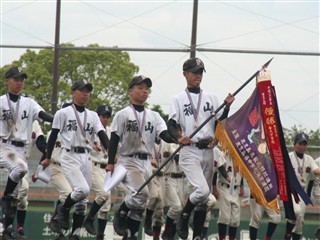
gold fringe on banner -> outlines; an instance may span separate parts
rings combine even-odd
[[[248,185],[250,189],[251,193],[257,201],[260,204],[271,209],[272,209],[278,213],[280,213],[280,209],[279,208],[277,199],[273,199],[272,201],[268,202],[267,202],[262,191],[252,176],[249,170],[245,165],[229,138],[221,122],[219,121],[215,132],[215,136],[218,140],[221,145],[222,149],[225,151],[227,151],[234,163],[234,165],[240,173],[244,176],[247,181]]]

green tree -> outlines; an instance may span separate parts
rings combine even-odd
[[[284,129],[285,138],[287,146],[288,145],[292,145],[294,141],[295,136],[299,133],[306,133],[309,137],[309,141],[308,145],[316,146],[320,146],[320,129],[314,130],[309,130],[309,131],[301,126],[298,126],[294,125],[291,129],[285,128]]]
[[[130,58],[128,52],[118,51],[98,51],[76,50],[60,50],[59,65],[58,100],[58,109],[62,103],[71,101],[70,91],[70,87],[73,82],[79,79],[86,79],[93,84],[93,89],[90,100],[87,106],[90,109],[95,110],[98,105],[103,104],[110,104],[113,108],[116,111],[128,105],[129,101],[129,96],[127,92],[128,83],[131,79],[138,71],[138,66],[130,62]],[[53,62],[53,49],[44,49],[37,52],[28,49],[19,59],[6,66],[0,68],[1,77],[12,66],[21,66],[28,75],[28,78],[25,83],[24,93],[35,98],[38,103],[43,106],[46,111],[50,111],[52,90]],[[5,81],[0,81],[0,95],[4,94],[7,90],[5,85]],[[99,47],[99,44],[92,44],[88,47]],[[71,43],[64,46],[73,46]]]
[[[157,112],[161,115],[160,116],[165,120],[166,124],[168,120],[169,115],[168,117],[168,114],[165,114],[162,109],[160,105],[155,105],[150,109]]]

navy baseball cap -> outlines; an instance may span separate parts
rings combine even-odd
[[[191,58],[187,60],[186,60],[183,65],[183,71],[196,72],[201,69],[205,71],[205,67],[203,61],[201,59],[197,58]]]
[[[148,88],[151,88],[152,86],[152,82],[150,78],[148,77],[146,77],[142,75],[134,77],[133,77],[128,86],[129,89],[136,85],[138,85],[142,83],[143,82],[145,82],[147,84]]]
[[[73,83],[71,89],[74,90],[81,90],[85,88],[87,88],[90,92],[94,89],[93,88],[92,84],[87,81],[88,80],[82,79],[81,80],[77,80],[77,81]]]
[[[5,73],[5,77],[6,79],[11,78],[17,79],[21,77],[27,78],[27,74],[24,72],[18,67],[12,67]]]
[[[308,144],[309,138],[310,137],[306,134],[304,133],[300,133],[296,135],[294,139],[294,143],[301,143],[306,142],[304,143]]]
[[[110,106],[106,105],[101,105],[97,107],[96,111],[99,116],[100,116],[104,115],[109,116],[111,117],[112,113],[112,108]]]
[[[72,105],[72,103],[70,103],[66,102],[62,104],[61,108],[65,108]]]

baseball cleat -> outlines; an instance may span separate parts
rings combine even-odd
[[[188,237],[188,230],[190,214],[186,213],[182,213],[178,221],[177,226],[178,236],[182,239],[187,239]]]
[[[66,240],[66,239],[63,233],[61,233],[57,236],[56,236],[54,240]]]
[[[114,216],[113,224],[114,230],[118,235],[123,236],[126,234],[127,230],[127,213],[124,211],[117,211]]]
[[[77,235],[70,235],[69,238],[69,240],[80,240],[80,237]]]
[[[60,234],[62,234],[62,230],[59,224],[57,219],[56,218],[52,218],[50,222],[49,223],[49,228],[54,232]]]
[[[62,229],[67,230],[70,228],[69,219],[69,213],[65,208],[63,205],[64,204],[60,204],[57,208],[57,215],[56,219],[58,223]]]
[[[5,229],[2,233],[2,240],[16,240],[16,238],[12,235],[13,231],[11,228],[9,228]]]
[[[102,233],[98,233],[96,236],[96,240],[104,240],[104,234]]]
[[[17,231],[16,235],[16,239],[19,240],[28,240],[28,239],[25,235],[23,228],[19,228]]]
[[[97,234],[94,226],[94,219],[90,218],[87,217],[84,221],[83,225],[87,232],[91,234],[91,235],[95,235]]]
[[[154,232],[152,228],[152,221],[148,220],[145,220],[144,225],[144,230],[145,234],[150,235],[148,236],[153,236]]]
[[[9,196],[2,196],[1,201],[1,205],[2,213],[6,218],[10,218],[10,219],[14,218],[15,214],[15,212],[13,208],[12,209],[14,199],[13,196],[11,196],[7,195]]]

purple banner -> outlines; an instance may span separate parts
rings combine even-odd
[[[240,165],[235,160],[235,165],[238,166],[240,172],[245,172],[244,176],[246,177],[252,193],[258,200],[264,198],[268,203],[277,198],[278,190],[276,174],[273,162],[270,156],[266,142],[261,114],[258,89],[256,88],[251,96],[243,106],[233,115],[227,119],[224,128],[227,135],[242,162]]]

